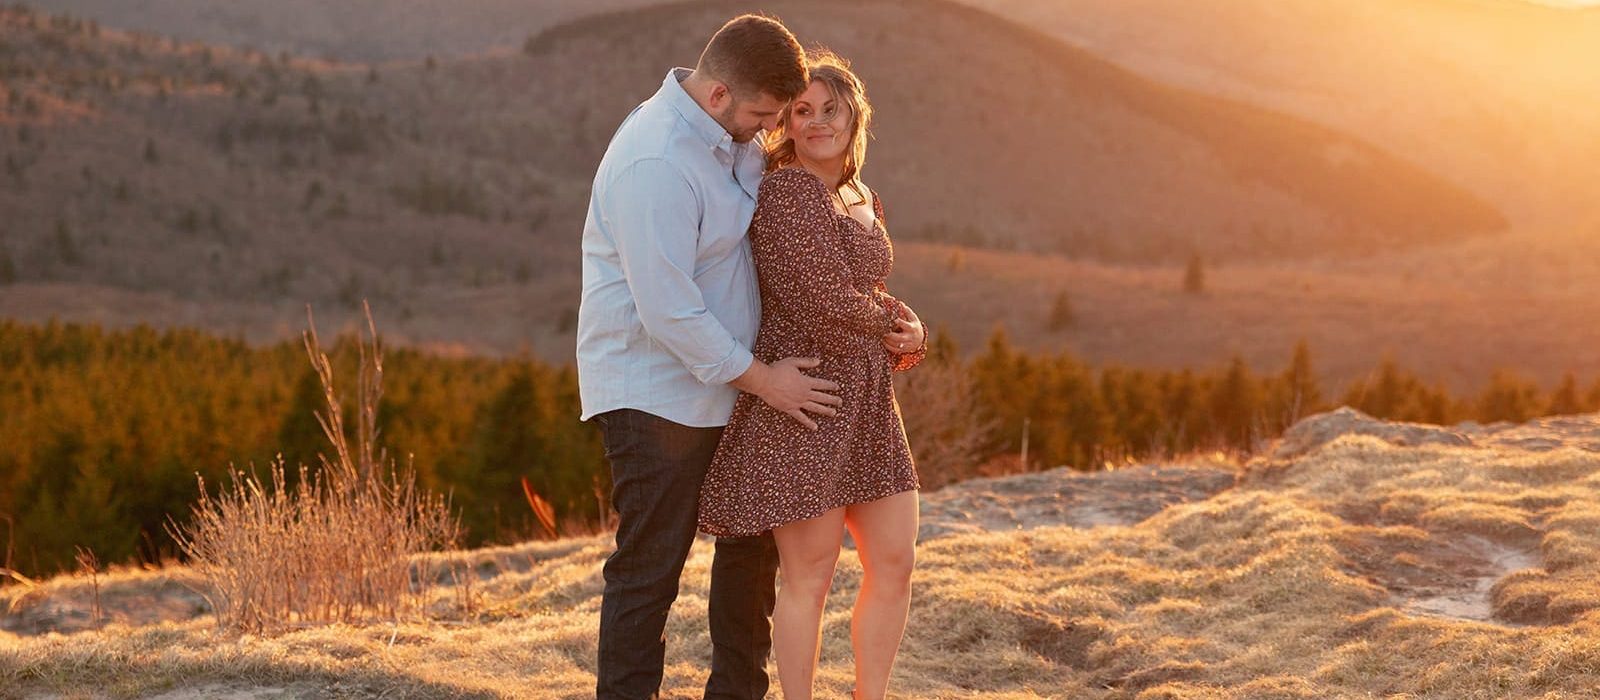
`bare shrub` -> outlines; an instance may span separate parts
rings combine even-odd
[[[896,375],[896,397],[901,409],[908,440],[913,450],[922,487],[929,490],[979,475],[981,466],[979,462],[983,439],[991,427],[975,411],[976,393],[968,372],[959,363],[931,358],[915,369]]]
[[[290,486],[281,457],[271,468],[268,483],[240,470],[231,471],[231,482],[216,497],[207,494],[203,480],[191,525],[168,525],[176,542],[209,584],[208,594],[221,627],[253,631],[300,623],[353,622],[372,619],[396,620],[422,609],[437,578],[432,558],[414,555],[456,545],[460,529],[446,498],[420,489],[410,464],[402,470],[379,449],[376,416],[381,393],[382,357],[370,311],[365,305],[370,346],[361,343],[356,445],[349,445],[330,361],[320,346],[309,310],[305,346],[324,388],[327,410],[316,414],[333,453],[320,455],[320,468],[298,467],[299,480]]]

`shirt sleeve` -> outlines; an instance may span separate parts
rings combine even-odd
[[[894,316],[875,297],[857,290],[852,284],[849,269],[839,250],[832,206],[822,185],[806,174],[781,169],[763,181],[750,235],[763,293],[763,304],[771,303],[787,310],[809,335],[837,352],[858,346],[864,336],[875,341],[894,329]]]
[[[639,160],[623,168],[610,184],[599,202],[645,332],[678,360],[703,384],[726,384],[748,371],[754,359],[750,351],[739,342],[706,307],[702,291],[694,279],[701,215],[698,197],[680,171],[660,158]]]

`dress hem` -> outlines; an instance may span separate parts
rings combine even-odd
[[[920,483],[909,488],[902,488],[861,500],[853,500],[840,504],[828,506],[814,513],[780,521],[766,526],[762,529],[751,531],[736,531],[725,529],[713,530],[707,529],[703,525],[699,527],[700,532],[715,537],[746,537],[760,535],[787,524],[816,518],[832,510],[859,504],[872,502],[910,491],[920,491]]]

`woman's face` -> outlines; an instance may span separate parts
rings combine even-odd
[[[807,88],[792,104],[787,129],[794,140],[797,154],[808,160],[826,162],[841,158],[850,146],[854,115],[846,102],[834,98],[822,81],[812,81]]]

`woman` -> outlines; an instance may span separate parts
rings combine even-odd
[[[878,198],[860,181],[871,111],[860,80],[834,54],[821,53],[810,56],[811,85],[782,114],[780,128],[767,137],[768,167],[749,232],[761,290],[762,319],[753,354],[769,362],[785,357],[819,357],[822,363],[810,374],[838,382],[842,403],[836,415],[819,418],[814,431],[747,394],[740,395],[706,477],[699,508],[700,529],[717,536],[745,536],[773,530],[782,578],[773,617],[773,650],[785,699],[809,700],[820,646],[819,627],[845,528],[849,528],[865,573],[853,613],[852,632],[858,698],[883,699],[907,618],[918,516],[918,481],[893,392],[890,371],[910,369],[925,356],[926,331],[915,313],[886,292],[884,281],[892,266],[892,252]]]

